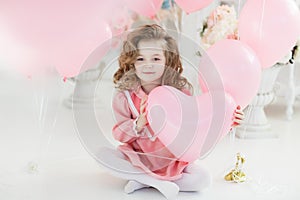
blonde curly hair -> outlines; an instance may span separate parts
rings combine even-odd
[[[145,25],[138,28],[134,30],[127,35],[127,39],[128,40],[124,41],[122,51],[118,59],[119,63],[119,69],[115,72],[114,76],[114,80],[115,87],[122,91],[123,90],[136,90],[140,86],[140,82],[139,78],[135,75],[135,68],[134,64],[139,54],[138,49],[138,45],[141,40],[162,40],[164,45],[163,49],[166,60],[165,66],[165,70],[162,77],[162,81],[161,85],[167,85],[172,86],[180,90],[185,89],[189,89],[192,93],[192,86],[185,77],[181,75],[183,70],[176,41],[162,28],[156,24],[150,25]]]

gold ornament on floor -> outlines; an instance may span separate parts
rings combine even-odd
[[[245,161],[245,157],[243,156],[239,153],[237,153],[237,160],[235,166],[235,168],[228,173],[224,178],[227,181],[232,181],[236,183],[240,183],[245,181],[246,179],[246,174],[242,171],[243,165]]]

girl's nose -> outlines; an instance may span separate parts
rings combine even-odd
[[[150,62],[146,62],[144,66],[144,67],[148,68],[152,68],[153,67],[153,63],[149,61]]]

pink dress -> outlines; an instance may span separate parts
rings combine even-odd
[[[129,91],[118,92],[113,99],[113,110],[116,123],[112,130],[113,135],[115,139],[123,143],[118,148],[134,166],[138,167],[153,177],[164,180],[176,180],[182,177],[183,170],[190,164],[187,162],[177,160],[173,154],[169,152],[167,148],[162,144],[158,138],[153,138],[153,133],[149,125],[144,128],[141,132],[137,133],[135,129],[136,120],[139,114],[140,103],[142,98],[145,94],[141,88],[139,92]]]

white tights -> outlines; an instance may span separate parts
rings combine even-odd
[[[206,170],[198,165],[194,164],[191,164],[185,168],[182,177],[179,179],[172,182],[176,183],[179,187],[180,191],[202,191],[208,188],[211,184],[211,182],[212,182],[210,173]]]
[[[183,175],[181,178],[175,181],[166,181],[157,179],[150,176],[140,169],[133,166],[130,162],[126,160],[123,154],[117,150],[106,148],[101,148],[97,156],[96,155],[97,159],[105,169],[109,171],[113,175],[122,179],[129,180],[127,184],[124,189],[126,193],[131,193],[139,189],[147,187],[151,187],[155,188],[161,192],[167,199],[175,199],[179,191],[201,191],[210,186],[211,182],[211,178],[208,172],[202,168],[194,164],[189,166],[185,168]]]

